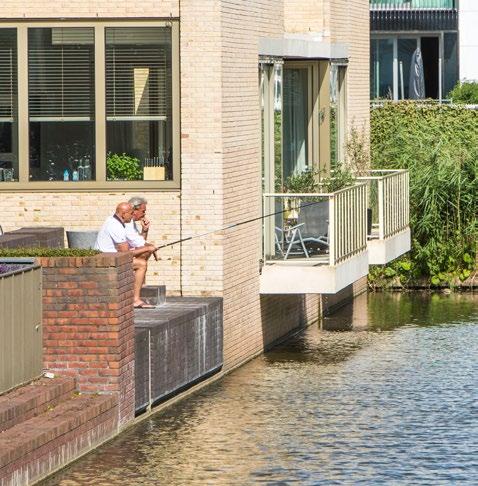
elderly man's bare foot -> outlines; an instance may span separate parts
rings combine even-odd
[[[139,301],[134,302],[134,308],[137,309],[152,309],[156,307],[155,305],[148,304],[141,300]]]

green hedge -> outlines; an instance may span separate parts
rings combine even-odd
[[[53,248],[4,248],[0,250],[0,257],[4,258],[31,257],[85,257],[94,256],[100,253],[98,250],[80,249]]]
[[[478,237],[478,112],[457,106],[433,105],[403,102],[387,104],[371,111],[371,144],[372,166],[376,168],[407,168],[410,172],[410,193],[412,244],[412,253],[387,267],[374,268],[371,275],[371,280],[381,286],[399,282],[405,285],[410,284],[416,279],[425,278],[432,285],[452,284],[469,277],[475,266],[476,244]]]
[[[478,104],[478,83],[474,82],[459,82],[447,96],[455,103],[460,103],[473,105],[474,104]]]

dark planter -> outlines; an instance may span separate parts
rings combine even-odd
[[[67,231],[66,234],[69,248],[86,249],[93,249],[99,231]]]
[[[367,208],[367,235],[370,236],[372,232],[372,210],[371,208]]]

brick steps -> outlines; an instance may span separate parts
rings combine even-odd
[[[0,434],[0,486],[7,486],[21,484],[30,484],[43,477],[49,473],[73,460],[115,434],[118,426],[118,410],[117,397],[112,395],[74,395],[53,408],[11,427]]]
[[[66,377],[52,379],[42,378],[30,384],[21,387],[0,397],[0,433],[18,424],[46,411],[71,397],[75,390],[75,379]]]

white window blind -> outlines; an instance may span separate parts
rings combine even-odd
[[[88,121],[93,119],[94,113],[94,29],[87,27],[77,28],[29,28],[29,112],[31,121]]]
[[[0,29],[0,122],[13,122],[15,110],[17,93],[17,61],[16,38],[16,29]]]
[[[136,28],[106,28],[106,102],[107,120],[168,120],[171,115],[172,92],[171,77],[171,29],[167,27],[140,27]]]

